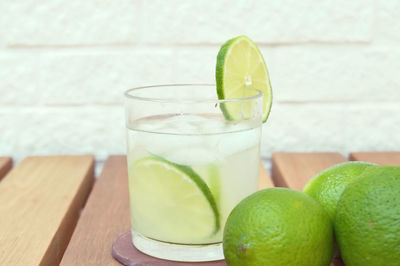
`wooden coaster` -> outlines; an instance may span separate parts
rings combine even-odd
[[[166,266],[181,265],[189,265],[218,266],[226,266],[225,261],[199,262],[182,262],[170,261],[156,258],[145,254],[136,249],[132,243],[131,234],[130,230],[117,238],[114,242],[112,246],[112,256],[123,265],[132,266],[157,266],[161,265]]]

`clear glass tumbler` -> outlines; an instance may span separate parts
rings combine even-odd
[[[222,244],[223,229],[227,218],[232,209],[240,200],[256,191],[258,187],[263,96],[261,92],[253,89],[246,90],[246,94],[234,99],[222,100],[218,99],[215,85],[193,84],[182,84],[141,87],[132,89],[125,92],[127,139],[127,157],[129,181],[132,241],[136,248],[149,255],[160,258],[177,261],[209,261],[223,259]]]

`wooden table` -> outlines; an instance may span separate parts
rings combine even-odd
[[[0,265],[88,265],[120,265],[111,257],[111,244],[121,234],[129,230],[129,210],[127,173],[125,156],[110,156],[105,163],[103,170],[98,179],[94,179],[94,157],[89,155],[77,156],[35,156],[26,158],[12,169],[11,158],[0,157]],[[260,188],[279,186],[300,190],[307,181],[320,171],[334,164],[346,161],[346,157],[334,152],[322,153],[272,153],[272,167],[271,176],[261,165]],[[360,160],[392,165],[400,165],[400,152],[359,152],[350,154],[349,160]],[[219,265],[227,265],[223,261]]]

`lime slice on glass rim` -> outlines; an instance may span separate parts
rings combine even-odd
[[[272,89],[268,72],[263,56],[257,46],[249,37],[243,35],[229,40],[222,45],[217,56],[216,75],[217,93],[219,99],[227,99],[248,97],[254,95],[253,89],[262,91],[264,95],[263,102],[263,109],[262,119],[265,123],[269,115],[272,104]],[[243,114],[243,106],[229,102],[225,104],[221,104],[221,108],[225,117],[229,120],[235,120],[240,118]]]
[[[130,170],[133,174],[133,193],[132,202],[133,208],[140,220],[141,221],[133,221],[138,231],[149,237],[169,242],[182,243],[201,243],[202,239],[208,239],[220,230],[219,213],[216,202],[208,186],[198,174],[190,167],[183,165],[173,163],[158,156],[150,156],[135,161],[131,166]]]

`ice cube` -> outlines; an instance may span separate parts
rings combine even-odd
[[[197,147],[195,148],[189,148],[177,150],[172,151],[165,154],[164,158],[175,163],[184,165],[193,166],[203,165],[213,163],[217,163],[221,160],[217,156],[213,150]]]

